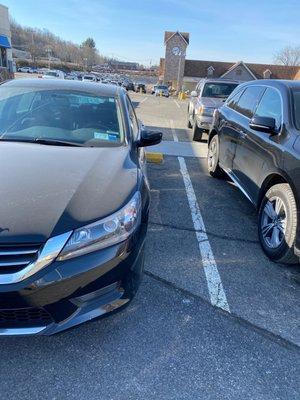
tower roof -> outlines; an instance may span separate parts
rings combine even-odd
[[[185,41],[188,46],[189,42],[189,33],[185,32],[178,32],[180,31],[173,32],[169,31],[165,31],[164,40],[165,45],[171,38],[177,34],[181,36],[181,38]]]

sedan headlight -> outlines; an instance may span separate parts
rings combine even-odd
[[[119,243],[127,239],[135,230],[141,221],[141,197],[140,192],[136,192],[127,205],[117,212],[99,221],[74,230],[74,231],[63,249],[56,260],[63,261],[75,257]]]

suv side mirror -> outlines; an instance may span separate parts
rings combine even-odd
[[[272,133],[274,134],[276,130],[276,123],[275,119],[270,117],[265,117],[255,116],[250,120],[249,127],[254,130],[271,134]]]
[[[190,95],[192,97],[197,97],[197,92],[196,91],[192,91]]]
[[[155,145],[160,143],[163,135],[162,133],[163,132],[142,130],[140,138],[137,143],[137,147],[143,147]]]

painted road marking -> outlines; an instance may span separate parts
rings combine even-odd
[[[178,137],[176,131],[174,127],[174,123],[173,119],[170,119],[170,124],[173,137],[173,140],[176,142],[180,141],[178,139]]]
[[[147,97],[146,97],[140,101],[140,105],[141,104],[147,100],[149,98]]]
[[[189,205],[199,247],[202,259],[203,266],[206,278],[211,304],[218,307],[230,313],[230,309],[218,270],[211,247],[209,242],[204,223],[193,187],[187,168],[185,161],[183,157],[177,157],[180,165],[180,171],[182,175],[185,187]]]
[[[173,99],[176,105],[179,109],[181,108],[178,102],[174,99]]]

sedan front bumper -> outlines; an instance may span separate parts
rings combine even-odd
[[[51,335],[113,311],[127,304],[135,295],[141,279],[144,261],[144,244],[147,227],[144,222],[140,227],[128,240],[117,245],[65,261],[56,261],[24,281],[13,284],[0,285],[0,335]]]

